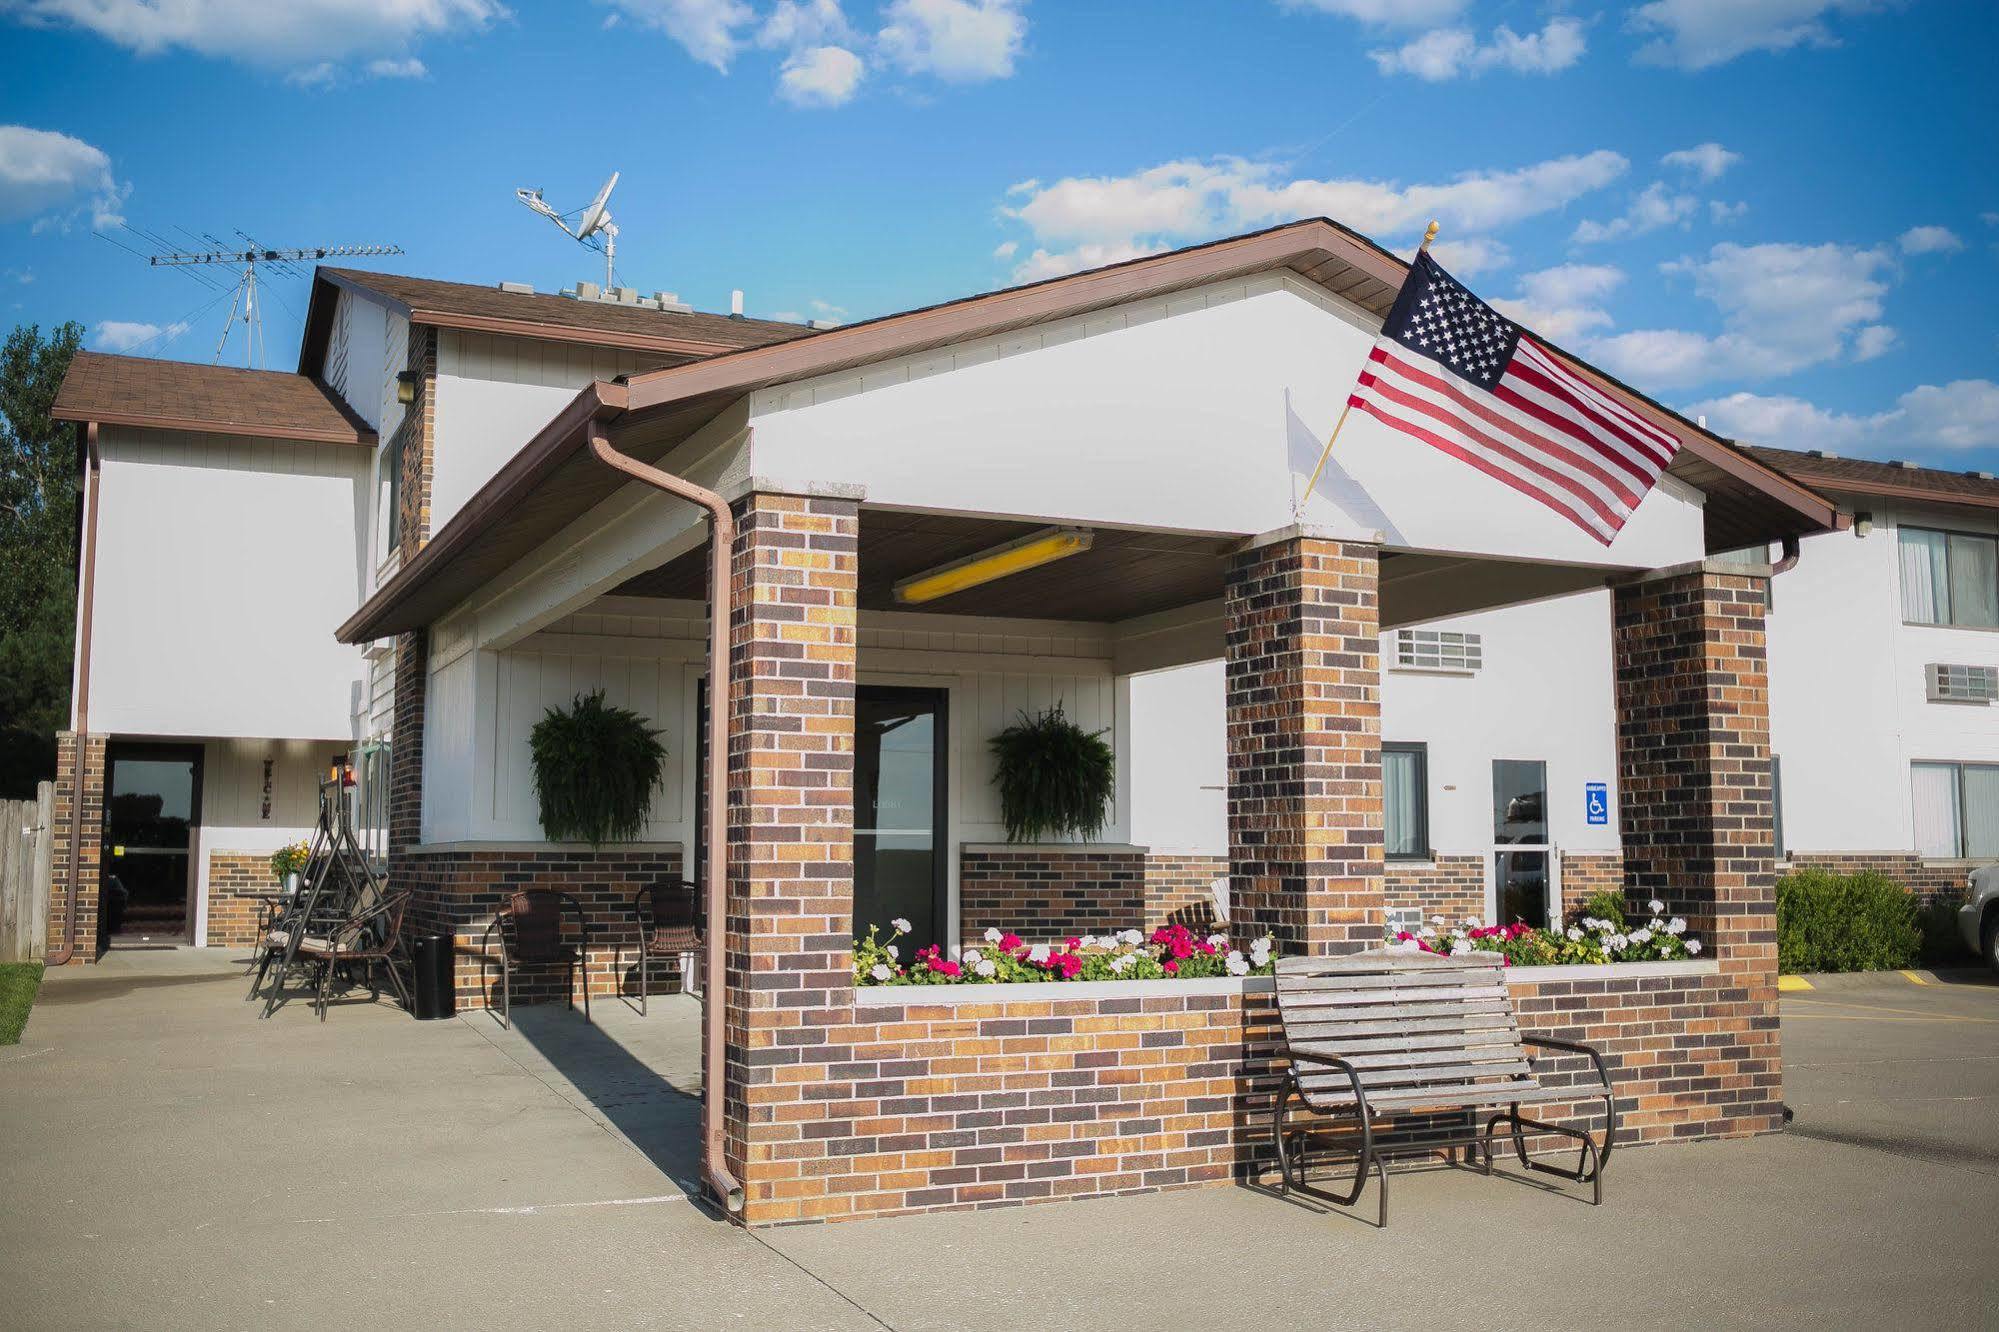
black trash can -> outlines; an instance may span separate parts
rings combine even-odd
[[[453,941],[451,936],[436,934],[418,937],[413,944],[413,1016],[421,1021],[449,1018],[455,1016],[455,993],[453,979]]]

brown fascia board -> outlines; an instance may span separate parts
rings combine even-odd
[[[52,419],[192,433],[212,433],[255,438],[266,438],[370,447],[377,443],[375,431],[358,427],[350,432],[325,431],[233,421],[143,414],[130,412],[82,411],[53,408],[50,413]]]
[[[342,643],[363,643],[382,636],[379,625],[478,538],[495,518],[507,512],[584,445],[583,430],[590,422],[614,420],[626,410],[625,386],[596,380],[585,387],[466,502],[450,521],[337,629],[335,637]]]
[[[1889,483],[1827,478],[1822,478],[1816,483],[1837,494],[1848,494],[1874,498],[1903,499],[1949,507],[1965,507],[1983,509],[1999,509],[1999,494],[1980,495],[1957,491],[1948,491],[1919,486],[1899,486]]]

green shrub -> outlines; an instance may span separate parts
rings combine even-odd
[[[1022,712],[1018,721],[988,742],[997,762],[993,782],[998,786],[1008,841],[1017,843],[1059,838],[1092,839],[1108,822],[1114,789],[1115,755],[1099,733],[1086,732],[1067,719],[1059,702],[1054,708],[1031,718]]]
[[[1918,900],[1902,885],[1873,870],[1844,875],[1816,866],[1792,871],[1776,884],[1779,963],[1782,972],[1841,972],[1898,969],[1915,964],[1922,946]]]
[[[660,783],[666,751],[644,718],[634,712],[606,704],[602,688],[576,697],[569,709],[550,708],[530,734],[533,777],[543,830],[551,841],[582,841],[598,847],[607,842],[634,840],[643,829],[655,789]]]
[[[1592,894],[1571,915],[1570,924],[1579,924],[1582,919],[1606,919],[1621,928],[1627,923],[1625,899],[1622,892],[1617,890],[1603,889]]]
[[[1927,904],[1920,913],[1918,922],[1922,937],[1921,960],[1926,964],[1940,966],[1962,966],[1973,960],[1973,956],[1967,949],[1958,928],[1957,915],[1963,901],[1947,895]]]

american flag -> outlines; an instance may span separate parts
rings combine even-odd
[[[1567,368],[1554,355],[1451,278],[1425,251],[1419,252],[1349,400],[1349,406],[1447,453],[1556,511],[1608,546],[1672,459],[1679,440]]]

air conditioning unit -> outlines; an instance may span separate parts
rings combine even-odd
[[[1941,702],[1988,704],[1999,700],[1999,667],[1932,663],[1926,666],[1926,693],[1928,701]]]
[[[1476,633],[1417,629],[1396,630],[1394,665],[1396,669],[1464,674],[1476,673],[1482,666],[1482,636]]]

